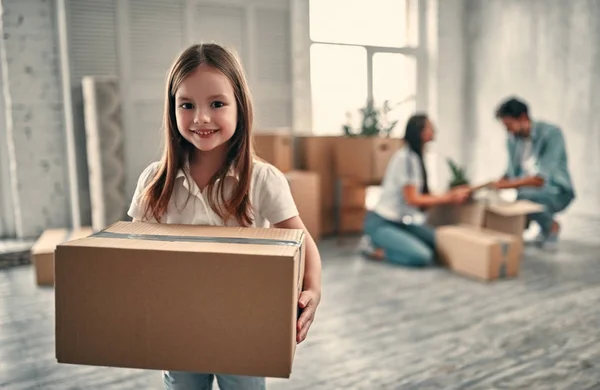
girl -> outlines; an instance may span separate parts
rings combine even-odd
[[[471,190],[467,188],[458,188],[442,195],[437,196],[429,194],[426,169],[423,159],[424,145],[434,139],[433,127],[426,115],[412,115],[407,124],[404,140],[406,145],[392,157],[386,170],[382,185],[382,194],[373,211],[367,214],[364,226],[365,234],[364,253],[375,259],[381,260],[385,259],[396,264],[417,267],[430,265],[434,262],[435,244],[433,228],[424,223],[426,218],[422,210],[433,206],[452,203],[461,204],[469,198]]]
[[[286,179],[282,173],[271,165],[255,159],[251,145],[253,110],[249,89],[240,63],[235,55],[217,44],[192,45],[181,53],[172,66],[168,76],[163,124],[165,145],[161,161],[151,164],[141,174],[128,214],[135,220],[165,223],[229,226],[292,228],[306,230],[299,216]],[[302,311],[297,323],[297,343],[305,339],[321,297],[321,261],[315,242],[306,231],[306,261],[304,279],[304,290],[299,297],[299,306]],[[207,373],[164,372],[165,389],[210,389],[215,375]],[[244,389],[265,389],[265,378],[225,375],[216,375],[221,390]]]

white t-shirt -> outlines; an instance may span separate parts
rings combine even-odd
[[[388,163],[382,183],[381,196],[373,211],[387,220],[399,223],[410,224],[420,224],[424,223],[426,219],[424,214],[417,208],[407,204],[404,198],[404,187],[408,185],[413,185],[419,194],[423,185],[423,174],[418,155],[405,146],[394,154]]]
[[[252,227],[267,227],[298,215],[298,211],[292,196],[289,184],[283,173],[269,163],[255,160],[253,165],[250,189],[250,201],[252,206],[254,222]],[[229,219],[227,224],[212,210],[207,199],[206,189],[202,192],[191,177],[180,170],[177,175],[172,195],[167,208],[167,212],[161,218],[161,223],[219,226],[240,226],[234,217]],[[128,214],[132,218],[143,221],[156,222],[151,216],[144,218],[144,209],[141,198],[144,190],[158,170],[160,162],[153,162],[140,175]],[[225,178],[225,189],[226,197],[230,195],[238,177],[231,171]]]

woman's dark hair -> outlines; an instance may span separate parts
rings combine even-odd
[[[423,146],[424,144],[421,135],[428,119],[427,115],[423,114],[415,114],[408,120],[405,132],[404,141],[413,152],[416,153],[420,161],[423,174],[423,184],[420,192],[427,195],[429,192],[427,174],[427,170],[424,163],[423,154]]]

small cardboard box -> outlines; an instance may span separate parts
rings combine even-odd
[[[451,225],[438,228],[436,232],[436,244],[438,253],[442,261],[453,271],[464,275],[489,281],[500,278],[514,277],[518,275],[523,248],[523,241],[514,235],[502,233],[487,229],[481,229],[467,225]]]
[[[55,290],[56,324],[56,355],[58,363],[229,374],[288,378],[291,373],[296,344],[297,302],[302,286],[305,250],[303,230],[218,227],[158,224],[138,222],[119,222],[87,238],[60,245],[56,249],[56,283]]]
[[[298,137],[297,140],[299,167],[302,169],[315,172],[319,174],[321,182],[321,202],[323,210],[332,209],[335,204],[335,187],[336,183],[334,167],[335,165],[335,158],[334,147],[336,143],[341,137],[328,137],[312,136],[310,137]],[[331,223],[323,218],[323,234],[329,230],[324,226]]]
[[[35,268],[36,282],[38,286],[50,286],[54,285],[54,252],[57,245],[67,241],[79,239],[91,235],[93,232],[91,227],[81,227],[83,228],[72,230],[63,228],[55,229],[49,229],[45,230],[32,247],[31,252],[31,261]]]
[[[281,132],[275,133],[254,133],[253,138],[256,155],[262,159],[273,165],[281,171],[285,173],[291,171],[293,167],[293,154],[292,137],[288,129],[282,129]]]
[[[366,184],[377,184],[383,179],[388,163],[393,155],[402,145],[402,140],[397,138],[363,137],[340,137],[336,142],[335,146],[336,172],[339,177],[355,179]]]
[[[321,235],[321,215],[320,192],[320,181],[318,173],[305,171],[294,170],[285,174],[289,184],[295,202],[299,212],[299,214],[307,229],[315,241],[319,242]]]

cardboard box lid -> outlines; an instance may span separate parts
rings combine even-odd
[[[526,200],[520,200],[513,202],[491,203],[487,205],[487,210],[496,214],[508,217],[516,216],[525,215],[532,213],[543,211],[544,209],[543,205]]]
[[[122,249],[159,250],[164,251],[245,254],[249,255],[259,253],[263,255],[294,256],[302,242],[304,231],[295,229],[255,228],[202,226],[196,225],[180,225],[139,222],[126,222],[120,221],[88,237],[64,243],[60,246],[97,247],[101,248],[106,247]]]
[[[51,253],[55,250],[57,245],[67,240],[69,233],[68,229],[62,228],[57,229],[51,229],[45,230],[39,238],[32,247],[31,252],[34,255],[47,253]]]
[[[31,249],[31,255],[48,254],[53,253],[58,245],[67,241],[78,240],[76,239],[87,237],[93,233],[93,229],[90,227],[83,227],[79,229],[70,230],[65,228],[51,229],[45,230]]]

